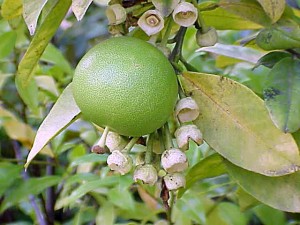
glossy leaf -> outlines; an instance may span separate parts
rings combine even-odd
[[[258,0],[258,1],[261,5],[266,13],[271,19],[273,23],[277,21],[280,18],[284,11],[285,7],[285,0]]]
[[[22,14],[22,0],[4,0],[1,6],[1,13],[2,17],[6,19],[7,20],[13,19],[13,18],[17,17]]]
[[[12,31],[8,32],[7,32],[1,35],[0,36],[0,59],[2,59],[8,56],[13,50],[15,46],[15,41],[16,43],[17,36],[16,32]]]
[[[223,163],[223,158],[218,154],[214,154],[205,158],[189,169],[187,174],[186,177],[186,185],[184,189],[180,189],[178,195],[180,197],[182,196],[184,192],[190,188],[193,184],[199,180],[207,178],[209,178],[221,175],[225,173],[226,173],[226,168],[224,164]]]
[[[278,176],[295,172],[299,169],[300,163],[298,148],[293,138],[290,134],[285,134],[276,128],[269,116],[268,112],[264,105],[262,100],[257,96],[248,88],[230,79],[220,76],[198,73],[191,73],[185,72],[181,80],[185,93],[195,99],[200,109],[200,115],[194,122],[202,132],[205,140],[210,146],[227,159],[235,164],[251,171],[271,176]]]
[[[207,47],[203,47],[198,49],[197,52],[203,51],[225,56],[233,58],[238,59],[255,64],[263,55],[263,53],[257,50],[251,48],[240,46],[230,45],[226,45],[217,43],[213,46]]]
[[[225,161],[229,173],[244,190],[253,196],[260,201],[270,206],[279,210],[290,212],[300,212],[300,172],[278,177],[269,177],[246,170],[239,167],[233,164],[228,161]]]
[[[40,15],[43,8],[47,2],[49,0],[23,0],[23,17],[30,33],[30,35],[33,35],[36,29],[37,23],[39,16]]]
[[[265,86],[264,93],[265,102],[270,114],[272,119],[276,126],[284,132],[293,132],[297,131],[300,127],[300,64],[300,60],[287,57],[278,62],[269,73],[267,82]]]
[[[236,15],[253,22],[264,26],[267,26],[271,24],[271,20],[266,14],[260,5],[256,2],[252,0],[222,0],[219,2],[219,6],[225,10]]]
[[[24,168],[27,168],[30,162],[48,142],[58,134],[66,127],[74,121],[80,113],[80,110],[76,104],[71,91],[71,84],[65,88],[65,89],[49,113],[40,126],[38,130],[31,150],[27,158],[27,161]]]
[[[31,178],[28,180],[24,181],[20,181],[19,185],[15,185],[14,187],[10,189],[1,205],[0,210],[0,212],[2,212],[9,207],[14,205],[24,200],[30,196],[28,195],[36,195],[40,193],[45,189],[48,187],[55,185],[60,182],[61,178],[62,177],[56,176],[46,176],[48,177],[35,178]]]
[[[89,6],[92,2],[94,0],[72,0],[72,10],[76,17],[79,22],[82,19],[86,12]]]
[[[18,67],[18,72],[16,78],[18,86],[18,91],[21,92],[27,89],[33,75],[34,70],[42,54],[62,21],[70,6],[72,0],[65,0],[63,1],[57,1],[45,18],[41,25],[38,29],[29,46]]]
[[[213,7],[217,4],[209,2],[204,2],[199,4],[200,9],[203,10],[201,13],[206,24],[209,26],[215,27],[218,30],[235,30],[254,29],[258,29],[262,27],[261,25],[245,19],[240,16],[227,11],[224,9],[220,7]],[[210,9],[211,8],[215,8],[212,10],[205,10],[206,8]]]
[[[67,197],[60,199],[56,202],[55,208],[56,210],[69,205],[75,202],[75,201],[83,196],[89,192],[97,189],[97,188],[115,185],[119,181],[118,177],[114,176],[110,176],[112,177],[108,177],[101,179],[100,177],[99,179],[94,181],[86,182],[82,184],[69,195]]]

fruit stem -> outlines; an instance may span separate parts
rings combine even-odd
[[[122,151],[122,152],[126,153],[130,152],[130,151],[134,145],[135,145],[139,138],[140,137],[133,137],[125,147]]]
[[[106,126],[99,141],[93,146],[91,151],[95,153],[105,152],[105,145],[107,136],[109,131],[109,127],[107,126]]]
[[[168,123],[165,123],[164,127],[165,139],[165,146],[167,150],[172,148],[174,147],[172,141],[172,137],[170,132]]]
[[[169,37],[172,30],[173,22],[173,21],[172,17],[169,17],[167,21],[167,27],[162,40],[161,43],[162,46],[166,46],[166,45],[168,42]]]
[[[153,145],[154,137],[154,133],[151,133],[149,136],[147,144],[147,147],[145,157],[145,162],[146,164],[150,164],[152,160],[152,155]]]
[[[180,60],[184,65],[188,71],[197,72],[199,71],[195,68],[195,67],[190,64],[184,59],[182,55],[180,55]]]
[[[169,57],[169,61],[177,63],[179,61],[179,57],[181,54],[184,37],[187,29],[186,27],[180,27],[180,28],[175,38],[176,38],[176,44],[174,48]]]

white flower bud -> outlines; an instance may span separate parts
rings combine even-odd
[[[140,28],[149,36],[156,34],[161,31],[164,27],[164,20],[161,14],[158,10],[148,10],[139,18],[138,22],[137,22]]]
[[[212,27],[210,27],[208,31],[206,33],[202,33],[199,29],[197,32],[196,35],[196,40],[197,44],[201,47],[205,47],[212,46],[216,44],[218,40],[218,35],[216,29]]]
[[[190,122],[196,119],[199,115],[199,108],[195,100],[190,97],[185,97],[187,98],[180,99],[177,104],[175,110],[175,114],[180,122],[182,123],[186,122]]]
[[[198,11],[196,7],[192,4],[187,2],[182,2],[177,5],[172,14],[174,21],[179,25],[184,27],[188,27],[194,24],[196,21],[198,17]]]
[[[183,150],[187,150],[189,146],[189,142],[190,138],[192,140],[199,145],[203,143],[202,133],[201,132],[196,125],[185,125],[180,127],[175,131],[175,135],[177,143],[179,148]]]
[[[113,132],[109,132],[107,136],[105,144],[111,152],[115,150],[121,150],[127,145],[128,141],[125,137],[120,135],[117,133]]]
[[[117,150],[115,150],[109,155],[107,159],[107,163],[111,170],[114,170],[118,172],[122,175],[126,174],[127,173],[131,170],[132,166],[132,160],[130,156],[126,153],[122,153],[121,151]]]
[[[176,173],[172,174],[168,174],[164,177],[164,181],[166,186],[168,190],[176,190],[180,188],[185,186],[186,182],[185,176],[181,173]]]
[[[108,19],[109,25],[117,25],[122,23],[125,22],[126,18],[127,17],[125,8],[122,5],[118,4],[112,4],[114,5],[109,5],[106,10],[106,12],[105,12]]]
[[[178,4],[181,1],[179,0],[166,1],[162,0],[152,0],[152,2],[156,9],[160,11],[163,17],[165,17],[169,16]]]
[[[185,153],[178,149],[172,148],[174,149],[171,149],[164,151],[161,157],[161,164],[164,169],[165,170],[169,173],[172,173],[184,171],[188,166],[188,162]]]
[[[158,175],[156,170],[152,165],[148,164],[147,165],[139,166],[135,169],[133,177],[135,182],[136,182],[139,180],[143,182],[144,184],[148,184],[153,185],[155,184],[158,178]]]

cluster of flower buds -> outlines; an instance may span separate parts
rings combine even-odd
[[[187,27],[191,26],[197,21],[198,15],[198,10],[193,4],[188,2],[177,0],[166,2],[159,0],[151,0],[152,7],[148,10],[143,12],[143,10],[141,15],[136,15],[137,24],[149,37],[158,33],[164,28],[165,24],[165,18],[170,16],[172,14],[173,21],[180,26]],[[136,23],[131,23],[128,20],[128,15],[138,8],[139,7],[134,6],[127,8],[124,7],[120,4],[111,3],[106,10],[106,14],[110,26],[116,26],[128,22],[130,23],[128,26],[136,26]]]

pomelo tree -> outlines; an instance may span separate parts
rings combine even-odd
[[[0,221],[6,224],[173,224],[242,225],[251,224],[300,224],[300,158],[298,145],[300,140],[300,49],[300,1],[266,0],[219,0],[213,1],[123,0],[0,0],[1,11],[0,24],[0,151]]]

